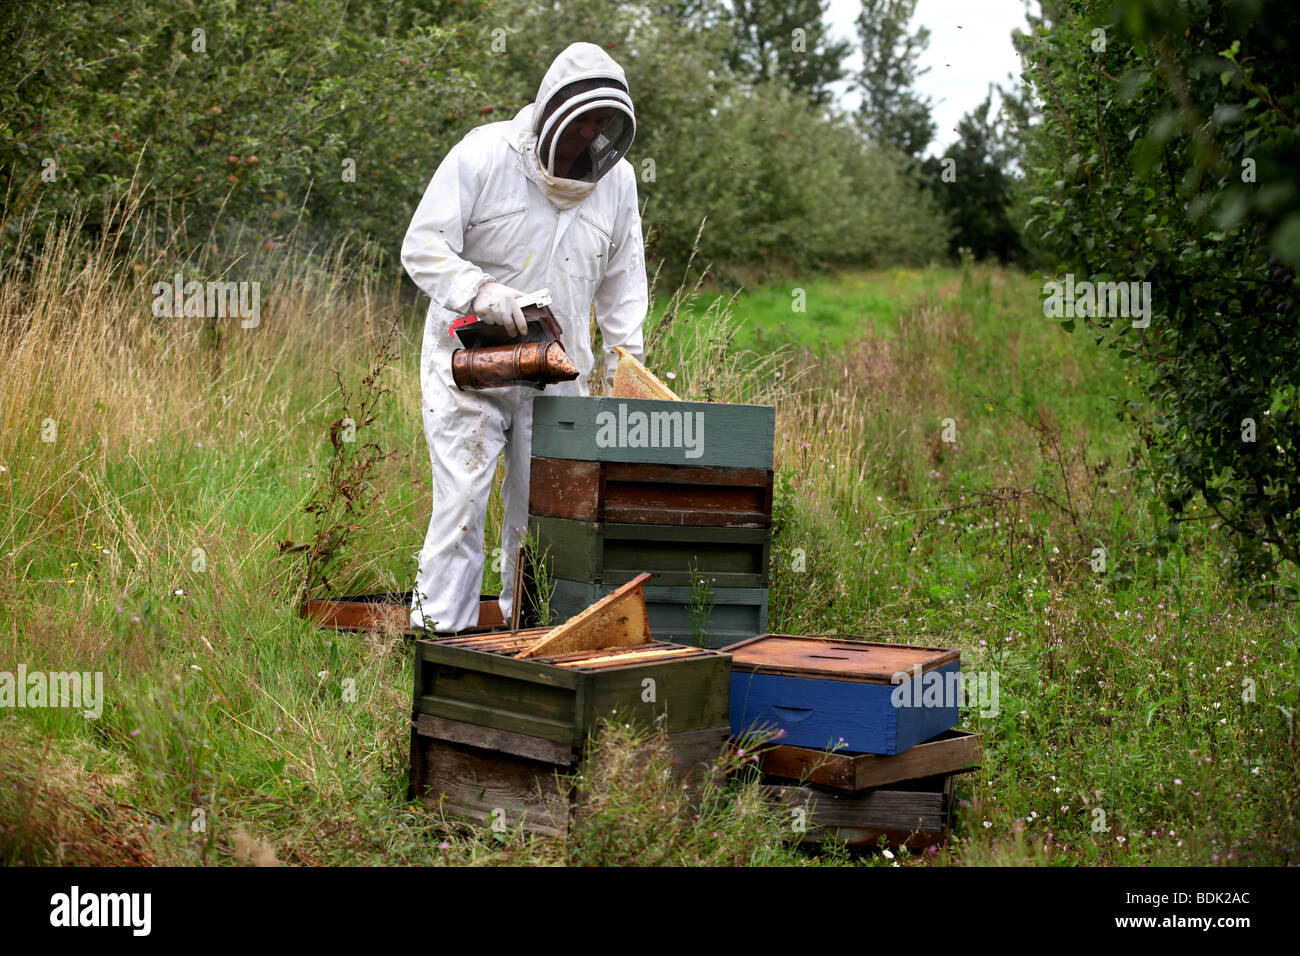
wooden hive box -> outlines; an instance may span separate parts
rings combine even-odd
[[[773,468],[775,407],[609,397],[543,396],[533,400],[532,456],[542,458],[707,467],[767,469]]]
[[[600,718],[617,712],[620,720],[664,728],[668,734],[728,726],[730,656],[717,651],[654,641],[638,647],[523,659],[513,657],[547,631],[539,630],[416,641],[414,713],[546,740],[576,751]],[[610,660],[611,655],[625,656],[628,664]]]
[[[707,607],[696,607],[698,594],[690,587],[663,587],[650,585],[642,588],[651,630],[658,639],[679,644],[718,648],[767,632],[768,588],[714,588],[703,595],[707,600]],[[555,578],[549,600],[550,622],[556,623],[567,619],[614,589],[616,585],[601,585]],[[692,615],[706,610],[707,614],[699,622]],[[698,639],[703,631],[703,643]]]
[[[689,588],[699,575],[707,575],[713,588],[764,588],[768,587],[770,535],[766,529],[678,526],[577,521],[529,515],[529,532],[535,541],[548,577],[605,585],[622,585],[644,571],[652,575],[651,586]]]
[[[589,522],[697,526],[766,528],[771,525],[773,476],[772,468],[737,468],[598,461],[533,457],[531,463],[529,512],[533,515]]]
[[[577,771],[581,754],[569,746],[526,735],[509,733],[416,713],[411,738],[411,769],[409,797],[439,808],[449,816],[480,825],[512,829],[521,824],[527,833],[554,836],[566,829],[577,798],[565,777]],[[696,787],[710,764],[717,760],[727,745],[729,729],[725,725],[667,734],[673,777]]]
[[[735,737],[757,729],[780,732],[780,743],[817,749],[840,749],[869,754],[896,755],[957,725],[958,705],[955,689],[961,677],[958,650],[886,644],[846,639],[764,635],[724,648],[732,655],[731,724]],[[941,694],[925,695],[914,681],[927,688],[940,687]]]
[[[417,645],[411,752],[411,795],[468,821],[514,828],[521,823],[530,833],[556,834],[565,828],[575,799],[562,777],[576,770],[589,734],[605,716],[666,731],[677,777],[686,777],[721,754],[730,732],[726,709],[730,659],[723,653],[653,641],[636,645],[522,659],[515,656],[533,649],[548,628],[422,640]]]
[[[410,627],[410,608],[412,592],[382,592],[305,599],[300,606],[298,616],[313,620],[322,628],[351,631],[398,632],[413,636],[417,633]],[[504,623],[497,596],[483,594],[480,598],[478,627],[467,629],[466,633],[504,628]]]

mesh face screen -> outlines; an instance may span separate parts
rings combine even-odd
[[[594,81],[589,89],[578,88],[589,84],[571,84],[553,96],[541,122],[539,157],[554,175],[556,146],[584,115],[594,111],[613,111],[612,117],[588,148],[587,155],[591,165],[580,161],[572,169],[580,175],[572,177],[581,181],[597,181],[626,154],[635,134],[635,122],[631,114],[630,102],[622,91]]]

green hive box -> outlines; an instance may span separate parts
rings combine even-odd
[[[556,662],[567,658],[519,658],[478,648],[509,636],[507,631],[499,637],[429,639],[416,641],[414,713],[532,737],[579,749],[599,719],[617,712],[621,719],[648,727],[661,725],[669,734],[713,728],[729,723],[731,657],[716,651],[695,649],[693,656],[610,667],[561,666]],[[673,645],[655,641],[647,649],[671,649]]]
[[[533,457],[615,462],[634,462],[699,467],[773,468],[775,407],[606,397],[540,396],[533,401],[532,452]]]
[[[650,628],[655,639],[680,644],[717,648],[768,632],[768,588],[711,588],[707,591],[684,587],[658,587],[651,585],[643,588]],[[615,589],[618,585],[600,585],[555,578],[549,602],[550,624],[560,623],[577,614]]]

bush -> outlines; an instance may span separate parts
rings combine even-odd
[[[1056,265],[1097,281],[1149,281],[1154,304],[1149,329],[1134,329],[1127,318],[1086,317],[1100,340],[1121,351],[1145,384],[1148,400],[1121,410],[1138,422],[1156,495],[1151,508],[1165,519],[1166,532],[1154,543],[1163,555],[1197,500],[1203,501],[1232,538],[1234,567],[1254,582],[1284,561],[1300,563],[1300,418],[1298,414],[1300,331],[1292,282],[1300,260],[1300,188],[1296,144],[1300,68],[1292,52],[1300,38],[1300,24],[1282,2],[1088,0],[1080,4],[1047,4],[1048,18],[1019,43],[1029,65],[1028,76],[1046,107],[1029,150],[1037,229]]]

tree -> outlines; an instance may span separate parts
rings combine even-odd
[[[918,60],[928,45],[929,30],[921,26],[914,34],[907,30],[915,10],[916,0],[862,0],[862,9],[856,22],[864,63],[856,79],[862,98],[858,113],[859,124],[868,137],[878,144],[893,146],[911,157],[920,157],[933,138],[935,130],[929,100],[913,91],[914,82],[928,70],[918,69]]]
[[[989,94],[980,106],[965,115],[958,124],[959,139],[948,147],[942,159],[930,159],[924,164],[927,182],[931,183],[954,231],[950,243],[950,252],[966,247],[979,259],[994,257],[1004,264],[1023,255],[1020,237],[1009,216],[1014,182],[1009,174],[1017,148],[1009,141],[1007,121],[1000,108],[995,112],[991,87]]]
[[[852,49],[848,41],[830,41],[825,16],[830,0],[733,0],[732,23],[733,43],[727,60],[734,74],[752,84],[782,77],[792,90],[819,106],[827,105],[832,97],[828,85],[846,76],[842,63]]]
[[[1089,0],[1066,5],[1046,4],[1044,17],[1018,43],[1044,109],[1027,155],[1040,234],[1056,266],[1085,278],[1149,289],[1141,322],[1092,307],[1081,317],[1095,334],[1125,356],[1147,396],[1121,409],[1138,424],[1152,489],[1151,510],[1164,532],[1151,543],[1165,554],[1184,522],[1212,516],[1229,537],[1234,567],[1256,585],[1284,560],[1300,566],[1300,336],[1294,282],[1300,259],[1300,65],[1293,52],[1300,43],[1300,26],[1286,2]],[[1075,308],[1062,324],[1073,330]]]

